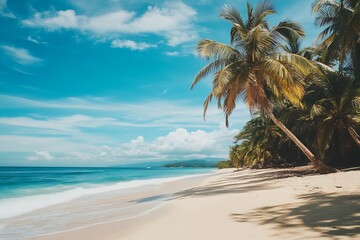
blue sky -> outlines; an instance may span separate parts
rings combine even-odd
[[[210,108],[206,123],[202,118],[202,103],[210,89],[210,81],[204,81],[192,92],[189,88],[193,78],[206,62],[194,55],[194,45],[203,37],[227,43],[230,24],[217,17],[224,4],[237,6],[244,14],[246,1],[212,1],[208,0],[190,1],[94,0],[59,0],[39,1],[0,0],[0,119],[0,165],[92,166],[99,166],[146,161],[216,157],[226,158],[233,137],[251,116],[241,101],[231,120],[230,128],[225,128],[222,114],[214,105]],[[301,23],[307,34],[304,45],[310,45],[318,32],[311,14],[311,0],[276,0],[277,14],[270,22],[290,18]],[[249,1],[254,4],[260,1]]]

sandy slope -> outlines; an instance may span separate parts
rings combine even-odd
[[[227,174],[210,179],[207,183],[189,190],[178,193],[178,198],[171,201],[157,218],[147,222],[129,232],[127,237],[122,239],[158,239],[204,239],[208,240],[215,239],[340,239],[360,239],[360,171],[338,173],[327,175],[322,175],[284,178],[288,173],[279,170],[275,176],[268,170],[245,170],[240,172]],[[283,179],[273,179],[274,177]]]

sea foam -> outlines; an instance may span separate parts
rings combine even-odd
[[[199,176],[207,175],[209,174],[198,174],[196,175],[192,175],[177,177],[161,178],[157,178],[142,180],[135,180],[124,182],[119,182],[114,184],[108,185],[103,185],[96,187],[85,188],[83,187],[78,187],[68,190],[60,192],[55,193],[43,194],[14,198],[6,198],[0,199],[0,219],[3,219],[13,217],[39,209],[53,205],[62,203],[70,201],[83,196],[96,194],[132,188],[149,185],[157,185],[182,179]]]

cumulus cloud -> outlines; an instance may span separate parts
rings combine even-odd
[[[20,64],[25,65],[29,65],[41,62],[43,60],[39,58],[34,56],[26,49],[22,48],[18,48],[4,45],[5,46],[0,46],[1,49],[3,49],[4,53],[9,56],[12,60]]]
[[[111,44],[111,47],[116,48],[128,48],[132,50],[140,50],[138,51],[144,50],[150,48],[154,48],[158,46],[154,44],[150,44],[142,42],[137,42],[130,40],[125,40],[115,39],[117,40],[113,40]]]
[[[36,13],[33,18],[29,19],[23,20],[23,24],[30,27],[40,27],[52,31],[60,29],[72,29],[90,33],[101,36],[112,34],[128,34],[132,35],[143,34],[153,34],[161,36],[167,39],[167,45],[174,46],[197,38],[197,34],[192,25],[192,22],[197,12],[189,6],[179,1],[180,2],[166,2],[163,7],[155,6],[149,6],[145,12],[141,14],[132,11],[120,10],[103,14],[104,15],[90,16],[77,14],[74,10],[71,9],[54,12],[48,12]]]
[[[146,141],[144,137],[140,136],[126,143],[124,143],[116,147],[103,146],[96,149],[97,155],[108,159],[111,158],[126,160],[137,160],[135,161],[170,159],[175,160],[179,160],[195,158],[214,157],[226,157],[228,150],[233,138],[239,130],[235,129],[228,129],[224,127],[221,127],[217,129],[209,132],[201,130],[190,131],[183,128],[178,128],[165,135],[150,141]]]
[[[6,117],[0,117],[0,127],[6,130],[6,135],[0,135],[0,153],[19,153],[19,149],[23,152],[34,152],[44,148],[54,157],[53,162],[57,161],[66,164],[80,164],[108,165],[138,161],[176,159],[189,159],[209,157],[227,157],[228,148],[237,132],[235,128],[239,129],[250,117],[246,106],[241,104],[234,113],[233,120],[234,125],[229,129],[223,127],[223,114],[215,106],[211,106],[206,123],[202,118],[202,107],[201,102],[197,105],[186,101],[150,101],[129,103],[119,102],[105,98],[68,98],[49,100],[38,100],[0,94],[0,109],[21,109],[26,111],[46,113],[47,109],[57,110],[58,117],[31,114],[26,116]],[[154,138],[147,134],[147,127],[159,131],[158,137]],[[126,134],[131,127],[132,135],[119,137],[119,134]],[[38,159],[38,155],[31,155],[32,159]],[[119,143],[119,138],[127,142]],[[161,109],[161,111],[154,111],[154,109]]]
[[[0,136],[0,140],[4,142],[4,146],[0,147],[0,152],[17,152],[17,149],[21,148],[23,152],[34,151],[33,155],[26,158],[31,161],[61,161],[63,164],[77,162],[86,162],[87,164],[96,163],[100,165],[149,161],[153,160],[157,161],[162,160],[184,160],[188,159],[217,157],[226,158],[230,144],[238,131],[237,129],[229,129],[224,127],[220,127],[212,131],[197,130],[191,131],[184,128],[178,128],[164,135],[151,140],[146,140],[144,136],[139,136],[129,141],[116,146],[104,145],[89,145],[89,143],[72,143],[65,139],[58,138],[40,137],[16,136]],[[49,150],[36,151],[31,150],[40,146]],[[47,151],[51,151],[57,154],[54,156]]]
[[[28,156],[28,160],[33,161],[41,160],[50,161],[54,160],[54,157],[47,151],[35,151],[34,155],[29,157]]]

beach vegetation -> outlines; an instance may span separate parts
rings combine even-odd
[[[218,162],[216,166],[218,169],[232,168],[234,167],[231,161],[229,160],[225,160]]]
[[[230,35],[230,43],[226,44],[207,39],[200,40],[196,47],[196,53],[210,62],[194,78],[191,88],[211,73],[213,77],[212,89],[204,103],[204,117],[211,101],[215,98],[220,109],[225,113],[225,125],[229,126],[229,117],[235,109],[239,100],[243,100],[247,105],[253,117],[235,137],[235,145],[230,147],[229,160],[234,167],[259,167],[289,165],[301,165],[309,161],[318,172],[327,173],[337,171],[334,167],[354,165],[360,165],[360,139],[358,134],[360,127],[360,0],[316,0],[313,5],[313,10],[316,15],[316,25],[322,27],[318,37],[316,46],[301,48],[301,43],[306,34],[300,25],[290,20],[285,20],[273,26],[269,25],[268,18],[276,13],[273,4],[267,0],[254,7],[247,3],[247,15],[245,19],[235,7],[225,6],[219,16],[231,22]]]

